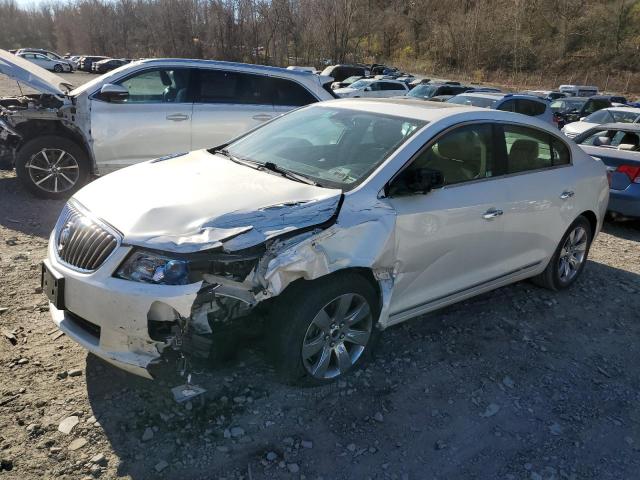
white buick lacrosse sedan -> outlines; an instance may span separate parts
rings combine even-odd
[[[379,333],[391,325],[502,286],[529,278],[554,291],[570,287],[583,272],[592,240],[598,234],[607,206],[609,188],[604,164],[586,154],[546,122],[508,112],[402,99],[332,101],[305,107],[285,115],[225,145],[139,164],[100,178],[77,192],[66,205],[51,236],[42,277],[54,321],[64,332],[94,354],[133,373],[151,377],[148,369],[171,351],[203,358],[232,348],[240,330],[263,335],[280,371],[289,380],[317,384],[339,378],[364,361]]]

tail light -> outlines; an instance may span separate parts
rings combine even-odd
[[[640,166],[630,165],[619,165],[615,171],[626,174],[629,178],[630,182],[635,183],[640,183]]]

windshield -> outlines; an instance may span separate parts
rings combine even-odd
[[[448,103],[453,103],[463,105],[480,107],[485,108],[494,108],[498,100],[490,98],[477,96],[467,95],[461,94],[463,95],[458,95],[448,100]]]
[[[365,80],[360,80],[353,83],[349,86],[349,88],[360,89],[364,88],[367,86],[371,85],[372,82],[364,81]]]
[[[412,89],[407,95],[408,96],[422,98],[426,99],[430,98],[434,96],[437,90],[438,86],[428,85],[419,85]]]
[[[324,186],[348,190],[363,180],[415,132],[425,125],[425,121],[348,109],[319,106],[310,106],[290,113],[250,133],[229,145],[225,150],[234,157],[262,164],[269,162],[278,167],[306,177]]]
[[[587,102],[587,98],[566,98],[561,100],[553,102],[549,107],[554,111],[567,111],[578,110]]]

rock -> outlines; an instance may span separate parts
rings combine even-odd
[[[16,345],[17,343],[17,339],[15,335],[9,331],[3,330],[2,333],[5,338],[13,345]]]
[[[30,362],[29,361],[27,358],[20,358],[16,363],[19,365],[24,365]]]
[[[313,442],[311,441],[306,440],[302,440],[300,445],[304,448],[306,449],[310,449],[313,448]]]
[[[158,474],[159,473],[166,469],[169,465],[166,461],[163,460],[159,462],[154,466],[154,468]]]
[[[68,447],[69,450],[74,451],[79,449],[83,447],[87,444],[87,440],[84,438],[77,438],[70,443]]]
[[[436,450],[442,450],[446,448],[447,448],[447,443],[442,440],[438,440],[435,445]]]
[[[54,454],[54,455],[62,451],[62,448],[60,447],[51,446],[49,450],[50,454]]]
[[[384,420],[383,414],[380,412],[376,412],[373,417],[375,421],[382,423]]]
[[[232,427],[230,430],[231,437],[233,438],[237,438],[241,437],[245,435],[245,430],[241,427]]]
[[[73,369],[67,371],[69,377],[74,377],[83,375],[82,374],[82,370],[80,369]]]
[[[556,436],[561,435],[564,430],[564,429],[560,424],[556,423],[553,423],[549,428],[551,434]]]
[[[351,452],[354,452],[356,449],[356,445],[353,443],[349,443],[346,448]]]
[[[266,454],[266,459],[271,462],[275,461],[278,457],[277,453],[271,451]]]
[[[5,471],[10,471],[12,470],[14,465],[12,460],[7,458],[0,458],[0,472]]]
[[[498,413],[500,409],[500,406],[494,403],[490,403],[487,407],[485,411],[481,416],[486,418],[491,417]]]
[[[99,453],[95,455],[88,461],[91,463],[99,465],[107,465],[107,460],[103,453]]]
[[[505,387],[509,388],[513,388],[515,384],[513,380],[508,376],[505,376],[502,381],[502,383]]]
[[[147,427],[144,432],[142,436],[142,441],[145,442],[151,440],[154,436],[154,432],[152,428],[148,427]]]
[[[58,431],[68,435],[79,422],[79,418],[76,416],[70,416],[61,421],[58,427]]]
[[[65,379],[68,375],[67,371],[63,371],[56,374],[56,377],[61,380],[61,379]]]
[[[290,463],[292,464],[288,464],[287,467],[290,473],[298,473],[300,470],[299,465],[295,463]]]

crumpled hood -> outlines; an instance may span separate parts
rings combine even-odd
[[[27,85],[39,92],[55,95],[65,95],[65,90],[70,90],[73,85],[57,75],[35,64],[13,54],[5,50],[0,49],[0,73],[4,74],[15,80]]]
[[[323,188],[301,183],[235,163],[225,157],[210,154],[206,149],[142,163],[115,172],[98,179],[77,192],[73,198],[95,216],[109,223],[123,234],[125,243],[176,252],[190,252],[223,246],[227,250],[237,250],[256,245],[286,232],[324,223],[335,214],[342,194],[341,190]]]

